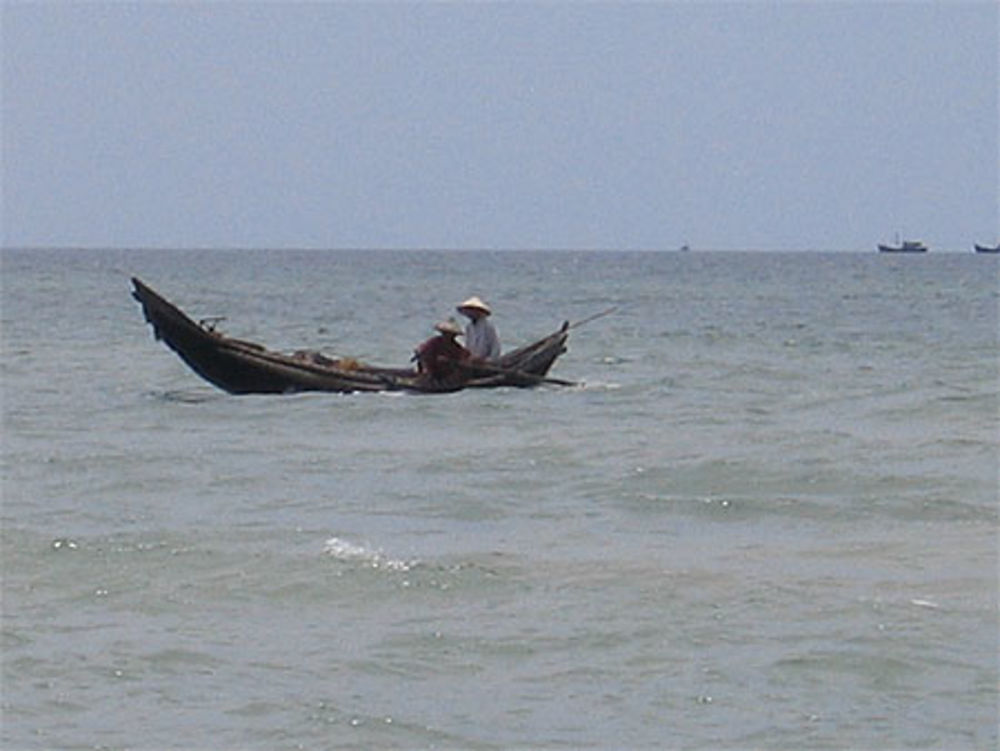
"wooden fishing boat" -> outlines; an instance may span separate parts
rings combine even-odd
[[[506,386],[529,387],[544,383],[575,385],[568,381],[546,377],[556,358],[565,352],[570,324],[566,321],[559,330],[536,342],[514,350],[489,363],[463,364],[458,374],[445,382],[436,381],[412,368],[384,368],[365,364],[351,358],[333,358],[314,351],[285,354],[269,350],[259,344],[225,336],[205,321],[196,322],[137,278],[133,278],[133,297],[141,304],[146,319],[152,326],[155,338],[162,341],[202,378],[232,394],[283,394],[307,391],[348,392],[403,391],[425,393],[455,392],[462,389]]]
[[[974,249],[976,253],[996,254],[1000,254],[1000,244],[993,246],[986,246],[978,244],[974,244]]]

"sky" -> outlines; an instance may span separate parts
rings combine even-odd
[[[992,0],[920,2],[557,2],[89,2],[0,0],[2,151],[0,169],[0,242],[5,247],[592,249],[874,249],[876,243],[916,238],[941,251],[1000,241],[1000,116],[998,108],[1000,5]]]

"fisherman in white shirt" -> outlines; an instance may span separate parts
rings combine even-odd
[[[471,320],[465,327],[465,346],[473,358],[489,361],[497,359],[500,355],[501,348],[499,338],[496,330],[489,318],[492,310],[478,297],[474,295],[457,306],[457,311]]]

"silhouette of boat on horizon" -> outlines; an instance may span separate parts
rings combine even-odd
[[[927,245],[920,241],[904,241],[898,245],[890,245],[878,244],[878,250],[882,253],[924,253],[928,251]]]

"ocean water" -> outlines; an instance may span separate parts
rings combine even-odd
[[[998,259],[974,254],[552,253],[145,251],[4,251],[2,258],[2,748],[7,749],[282,749],[997,748],[998,739],[998,391]],[[458,300],[477,293],[491,302],[505,346],[524,343],[614,305],[616,313],[576,328],[551,374],[582,386],[476,391],[434,396],[367,394],[232,397],[203,382],[152,336],[128,290],[134,273],[196,317],[225,316],[223,331],[279,349],[315,348],[389,365],[400,364]]]

